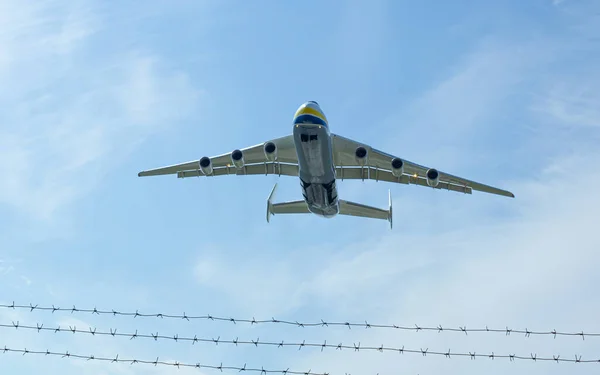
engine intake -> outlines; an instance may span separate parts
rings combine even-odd
[[[402,160],[398,158],[394,158],[391,162],[391,170],[392,174],[396,177],[400,177],[403,175],[404,171],[404,164]]]
[[[361,146],[360,146],[356,148],[355,152],[355,156],[356,160],[359,164],[359,165],[364,166],[366,162],[367,155],[367,151],[365,147]]]
[[[210,158],[205,156],[206,157],[202,157],[199,161],[199,166],[204,175],[208,175],[212,174],[213,170],[212,163]]]
[[[237,150],[232,151],[231,156],[232,163],[233,163],[235,167],[239,169],[243,167],[244,165],[244,160],[242,151],[239,150],[239,149],[235,149]]]
[[[270,161],[275,161],[277,158],[277,149],[276,145],[272,142],[266,142],[263,147],[266,159]]]
[[[432,187],[436,187],[438,185],[439,181],[439,173],[436,169],[432,168],[428,169],[426,174],[427,180],[427,184]]]

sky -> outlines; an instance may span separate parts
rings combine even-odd
[[[600,261],[599,219],[600,141],[600,7],[597,1],[549,0],[486,2],[382,1],[194,1],[0,0],[0,303],[184,315],[207,315],[238,319],[276,319],[297,322],[348,322],[429,327],[506,328],[537,331],[600,332],[597,265]],[[169,361],[334,374],[597,374],[599,363],[567,363],[432,355],[435,351],[504,355],[598,359],[600,337],[561,337],[487,332],[409,331],[395,329],[334,326],[301,327],[290,325],[122,316],[0,308],[0,347],[122,358]],[[174,176],[136,177],[139,171],[223,153],[289,134],[294,111],[306,100],[318,100],[328,118],[331,131],[419,164],[512,191],[515,199],[475,192],[471,195],[371,181],[339,181],[339,198],[387,208],[389,188],[394,202],[394,229],[384,221],[341,216],[328,220],[311,215],[277,216],[265,221],[266,198],[277,181],[277,201],[300,199],[298,180],[289,177],[253,176],[178,179]],[[218,374],[218,370],[103,362],[21,353],[0,354],[0,373],[108,375]],[[30,330],[36,324],[52,327],[217,339],[219,344]],[[428,350],[429,354],[309,347],[285,347],[223,343],[237,338],[241,341],[336,344]]]

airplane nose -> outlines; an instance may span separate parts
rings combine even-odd
[[[294,122],[296,125],[300,123],[311,123],[315,125],[319,125],[327,127],[327,120],[322,110],[316,101],[306,101],[298,108],[294,116]]]

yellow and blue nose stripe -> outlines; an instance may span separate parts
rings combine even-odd
[[[306,103],[299,108],[296,112],[294,116],[294,125],[307,124],[311,124],[320,125],[328,127],[328,123],[326,118],[322,111]]]

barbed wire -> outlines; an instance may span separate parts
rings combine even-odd
[[[225,370],[236,370],[239,372],[245,371],[252,372],[258,372],[262,374],[273,373],[280,373],[285,375],[289,374],[294,375],[329,375],[329,373],[317,373],[310,371],[293,371],[288,369],[284,370],[268,370],[261,367],[260,369],[248,367],[245,363],[243,367],[235,366],[226,366],[221,363],[220,365],[212,365],[196,363],[194,364],[175,361],[160,361],[158,357],[154,361],[139,359],[120,359],[118,354],[113,358],[90,355],[73,354],[68,352],[55,352],[47,350],[45,351],[22,349],[13,349],[5,346],[0,350],[4,353],[10,352],[15,353],[42,355],[60,356],[63,358],[73,358],[100,361],[114,363],[146,364],[169,366],[179,368],[184,367],[202,369]]]
[[[561,332],[554,329],[549,331],[534,331],[527,329],[513,329],[506,327],[505,329],[493,328],[467,328],[466,326],[457,328],[437,326],[438,327],[413,325],[415,326],[411,326],[391,324],[377,324],[366,322],[362,323],[340,322],[325,321],[321,319],[321,322],[303,322],[284,320],[279,320],[274,318],[268,319],[258,320],[254,318],[250,319],[240,319],[209,315],[188,315],[184,312],[182,315],[161,313],[142,313],[137,310],[134,312],[126,312],[114,310],[102,310],[95,307],[93,309],[87,308],[76,308],[73,304],[73,308],[62,308],[53,306],[23,305],[17,305],[13,302],[11,305],[4,304],[0,304],[0,308],[13,309],[24,309],[32,312],[36,310],[42,311],[80,313],[87,313],[101,315],[126,316],[130,316],[134,318],[141,317],[164,318],[173,319],[223,321],[234,323],[257,324],[279,324],[296,326],[300,328],[322,326],[320,327],[339,326],[343,326],[349,329],[353,327],[394,329],[408,331],[422,331],[457,332],[466,334],[476,332],[484,332],[505,333],[508,337],[511,333],[522,334],[526,337],[533,335],[551,335],[555,338],[558,336],[578,336],[585,340],[585,337],[600,337],[600,333],[568,332]]]
[[[237,338],[233,340],[222,340],[220,336],[216,339],[212,338],[190,337],[175,335],[171,336],[159,335],[159,333],[153,334],[140,334],[137,330],[133,333],[120,333],[115,329],[110,328],[109,331],[99,331],[90,327],[86,330],[77,329],[76,326],[65,328],[58,326],[56,328],[46,327],[36,323],[36,326],[22,325],[17,322],[12,322],[12,324],[0,324],[0,328],[9,328],[35,330],[38,332],[45,331],[85,334],[96,336],[129,337],[130,340],[138,338],[160,340],[185,341],[192,342],[192,345],[198,342],[205,343],[242,345],[269,346],[283,347],[288,346],[298,347],[299,350],[305,347],[321,348],[321,352],[326,348],[334,348],[337,350],[348,349],[352,349],[356,352],[361,350],[365,351],[396,352],[402,354],[406,353],[415,354],[443,356],[449,358],[453,356],[464,357],[470,357],[474,359],[478,357],[486,357],[491,359],[500,358],[506,358],[513,362],[516,359],[523,360],[567,362],[571,362],[600,363],[600,358],[596,359],[582,360],[582,356],[575,355],[575,359],[560,358],[560,355],[553,355],[552,358],[548,357],[540,357],[532,353],[528,356],[509,354],[504,355],[491,353],[492,354],[476,354],[476,352],[452,352],[449,348],[447,352],[431,351],[428,349],[407,349],[403,346],[400,348],[396,347],[376,346],[361,346],[360,342],[351,345],[337,344],[327,344],[327,340],[322,343],[288,342],[260,341],[258,337],[256,340],[240,340]]]

